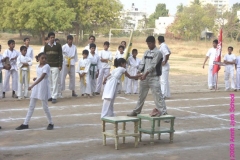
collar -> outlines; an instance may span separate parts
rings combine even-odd
[[[56,45],[56,44],[55,40],[52,46],[55,45]],[[51,46],[50,42],[48,42],[48,45]]]

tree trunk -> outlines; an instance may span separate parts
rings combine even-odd
[[[45,45],[45,32],[44,31],[40,31],[40,35],[41,39],[40,37],[40,43],[43,45]]]
[[[79,35],[80,29],[79,28],[79,24],[76,24],[75,26],[76,38],[76,42],[75,40],[77,46],[78,44],[79,46]]]
[[[19,30],[20,38],[22,38],[22,30]]]
[[[236,37],[236,41],[238,42],[238,39],[240,34],[239,31]]]

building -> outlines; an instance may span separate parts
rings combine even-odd
[[[237,11],[237,16],[240,21],[240,11]]]
[[[217,9],[217,11],[219,14],[223,14],[225,12],[229,10],[229,0],[199,0],[202,5],[210,4],[214,5]],[[194,1],[195,0],[188,0],[188,6],[190,6]]]
[[[176,17],[159,17],[159,19],[155,20],[155,27],[154,34],[158,34],[159,36],[159,34],[163,35],[165,34],[168,27],[174,22],[175,18]]]
[[[140,29],[144,28],[144,24],[142,23],[147,16],[147,15],[146,11],[141,11],[137,8],[135,6],[133,2],[132,5],[131,9],[126,10],[122,11],[121,10],[121,14],[120,19],[122,20],[124,29]]]

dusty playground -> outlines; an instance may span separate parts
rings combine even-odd
[[[169,143],[169,134],[163,134],[160,141],[156,139],[154,145],[149,145],[150,135],[143,135],[143,142],[139,143],[138,148],[134,148],[134,138],[126,138],[126,144],[120,144],[119,150],[114,150],[114,140],[110,138],[107,141],[107,146],[102,146],[101,122],[100,115],[102,104],[101,96],[96,96],[91,99],[78,97],[79,98],[69,98],[70,92],[66,90],[63,94],[64,98],[59,100],[57,104],[48,103],[52,114],[55,127],[53,131],[46,131],[47,121],[39,101],[29,125],[31,129],[22,131],[16,131],[15,128],[21,124],[25,118],[29,103],[29,99],[20,101],[10,98],[10,93],[7,93],[7,98],[0,101],[0,125],[2,128],[0,131],[0,160],[44,160],[50,159],[55,160],[88,160],[101,159],[105,160],[110,159],[144,160],[151,159],[174,160],[222,160],[229,159],[230,119],[229,115],[230,99],[230,93],[235,93],[235,104],[236,108],[235,113],[236,122],[235,139],[235,149],[236,159],[240,159],[240,129],[240,108],[240,92],[224,92],[223,67],[219,75],[219,90],[215,92],[207,90],[207,65],[204,71],[202,65],[207,49],[212,46],[210,41],[208,44],[202,42],[197,46],[191,42],[167,42],[173,53],[170,59],[171,70],[170,73],[170,82],[172,97],[166,101],[169,114],[176,116],[175,125],[175,131],[173,143]],[[114,108],[117,116],[125,115],[134,108],[137,100],[137,95],[128,95],[120,94],[116,99]],[[152,97],[150,93],[143,108],[143,113],[148,114],[153,109],[154,105]],[[143,44],[132,46],[140,49],[139,57],[141,57],[143,50],[147,47],[143,42]],[[237,48],[235,54],[238,55],[239,45],[234,43],[233,46]],[[36,62],[32,69],[31,77],[34,77]],[[33,46],[35,53],[40,50],[40,46]],[[2,54],[6,46],[1,40],[2,48]],[[127,124],[127,129],[131,130],[133,125]],[[114,129],[109,123],[107,129]],[[79,85],[77,82],[77,91],[79,95]],[[78,53],[80,54],[82,47],[80,47]],[[19,43],[15,49],[19,49]],[[165,122],[164,126],[170,125]]]

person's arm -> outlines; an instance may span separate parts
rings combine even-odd
[[[108,76],[104,78],[103,84],[106,84],[106,82],[109,76],[110,78],[111,74],[108,75]]]
[[[162,61],[162,66],[163,66],[168,62],[169,58],[169,57],[171,53],[167,46],[165,45],[163,45],[160,52],[163,52],[161,53],[165,55],[165,59],[166,60]]]
[[[129,78],[130,79],[137,79],[143,75],[140,74],[135,75],[137,76],[130,76],[130,75],[126,70],[125,72],[125,76]]]
[[[144,54],[140,63],[139,62],[138,73],[141,73],[144,68],[145,64],[145,52]]]
[[[207,55],[206,57],[203,64],[203,69],[204,69],[206,61],[207,61],[209,57]]]
[[[43,80],[46,75],[46,73],[43,73],[39,79],[36,80],[38,81],[33,82],[35,83],[31,85],[28,89],[29,91],[36,85]]]
[[[21,61],[20,57],[21,59],[21,57],[20,55],[17,59],[17,68],[22,68],[24,65]]]

